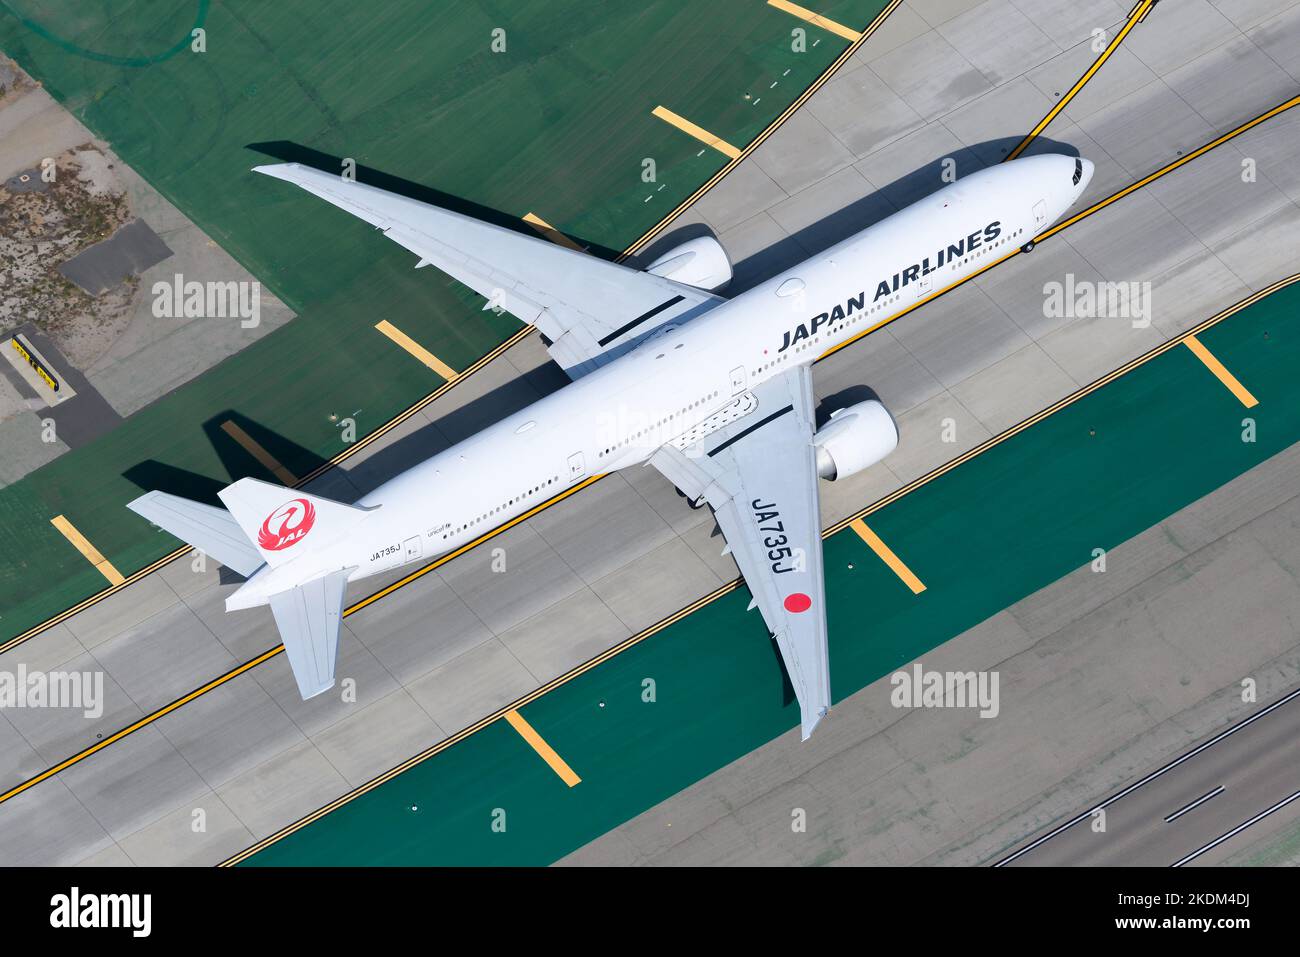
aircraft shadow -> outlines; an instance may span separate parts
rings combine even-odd
[[[519,217],[368,166],[357,164],[356,171],[358,182],[481,220],[532,237],[539,234]],[[340,175],[344,158],[290,141],[281,140],[248,144],[245,148],[282,162],[295,162],[335,175]],[[607,260],[617,259],[621,252],[572,234],[567,234],[591,253]]]
[[[827,216],[732,264],[735,278],[724,294],[733,297],[870,226],[948,185],[943,176],[945,159],[954,159],[958,178],[995,165],[1020,142],[1020,137],[985,141],[941,156]],[[661,235],[629,263],[643,267],[678,244],[702,235],[715,236],[713,229],[702,223],[691,223]],[[1079,156],[1078,148],[1041,136],[1025,154],[1058,153]]]

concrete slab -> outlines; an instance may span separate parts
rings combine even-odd
[[[1133,179],[1157,169],[1183,153],[1187,153],[1214,138],[1216,130],[1173,91],[1163,84],[1153,84],[1145,87],[1088,116],[1076,121],[1081,130],[1091,137]]]
[[[1248,34],[1251,40],[1293,78],[1300,82],[1300,56],[1293,41],[1294,33],[1300,23],[1300,12],[1293,6],[1285,11],[1251,29]]]
[[[1025,71],[1060,53],[1062,49],[1042,31],[1030,17],[1024,14],[1009,0],[988,0],[978,6],[937,25],[937,31],[961,55],[995,86],[1022,75]]]
[[[101,853],[114,846],[110,835],[62,781],[50,780],[6,802],[6,840],[0,843],[0,860],[6,866],[59,866],[73,864],[93,854]],[[48,826],[51,820],[58,820],[58,829]]]
[[[624,634],[637,632],[653,624],[661,618],[659,600],[649,604],[645,599],[645,581],[653,581],[655,592],[662,596],[670,606],[681,607],[735,576],[717,576],[682,539],[674,538],[661,545],[634,568],[621,569],[594,583],[591,588],[604,605],[622,623]],[[720,542],[716,551],[722,551]]]
[[[407,690],[440,727],[454,733],[517,699],[538,685],[538,678],[527,670],[498,639],[494,639],[478,646],[472,650],[411,683]]]
[[[869,66],[913,111],[928,121],[989,91],[993,85],[983,73],[968,61],[938,32],[929,32],[874,60]]]
[[[296,819],[323,805],[348,788],[348,781],[308,741],[289,748],[277,758],[249,770],[216,790],[218,798],[231,810],[248,831],[254,834],[269,834],[276,826],[275,822]]]
[[[103,828],[116,840],[136,831],[155,820],[163,814],[194,800],[207,789],[201,778],[168,743],[156,728],[148,727],[134,733],[113,746],[112,760],[115,770],[122,773],[122,777],[102,775],[94,758],[68,769],[60,775],[60,780]]]
[[[995,302],[976,287],[968,285],[926,305],[921,309],[892,324],[891,331],[896,339],[937,379],[946,386],[952,386],[991,364],[990,352],[1005,355],[1019,351],[1030,344],[1029,338]],[[974,352],[968,344],[972,338],[991,345],[989,352]]]
[[[597,582],[591,590],[580,590],[562,603],[551,607],[501,635],[499,641],[539,682],[546,682],[585,662],[625,637],[629,629],[638,627],[617,617],[602,587],[603,582]],[[698,589],[701,579],[696,577],[690,586]],[[678,540],[661,547],[667,549]]]
[[[755,164],[788,194],[795,193],[819,181],[828,174],[851,162],[854,158],[847,148],[809,111],[799,111],[769,137],[779,141],[780,148],[764,152],[762,157],[755,155]]]
[[[1031,17],[1036,26],[1062,49],[1091,41],[1093,29],[1104,29],[1122,24],[1128,11],[1127,7],[1117,0],[1012,0],[1027,17]],[[1108,38],[1114,35],[1114,29],[1106,31]]]
[[[401,601],[382,600],[366,609],[364,617],[350,621],[350,626],[389,673],[404,685],[455,658],[492,637],[492,632],[470,609],[437,573],[431,573],[408,587],[411,596]]]
[[[1191,63],[1167,74],[1164,82],[1219,132],[1226,132],[1240,124],[1242,116],[1261,113],[1295,95],[1296,80],[1251,38],[1239,36],[1229,40]],[[1231,72],[1237,80],[1232,84],[1224,84],[1211,78]]]
[[[807,105],[808,112],[834,133],[835,138],[857,157],[861,157],[923,125],[923,119],[872,70],[859,67],[837,75]],[[874,35],[869,47],[879,53],[880,49]],[[898,8],[886,23],[891,24],[904,8]]]
[[[1039,345],[1032,344],[959,383],[952,391],[964,407],[977,417],[989,434],[996,434],[1024,419],[1050,404],[1063,393],[1067,393],[1078,385]],[[1017,395],[1019,402],[1007,402],[1007,395]]]
[[[1291,0],[1212,0],[1216,10],[1228,19],[1240,30],[1247,30],[1285,11],[1295,9]]]
[[[167,866],[209,866],[212,860],[219,859],[252,842],[253,836],[215,793],[209,791],[198,798],[192,807],[181,807],[148,826],[124,838],[116,846],[127,860],[112,862],[112,866],[132,865],[148,867]],[[110,863],[102,860],[101,867]]]
[[[323,755],[354,788],[446,736],[446,732],[437,725],[406,691],[399,689],[354,714],[330,726],[315,738],[315,742]],[[381,737],[374,734],[375,727],[384,727],[385,733]]]

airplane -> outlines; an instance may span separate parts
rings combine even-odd
[[[1073,156],[1045,153],[968,174],[874,225],[729,300],[719,295],[733,275],[725,250],[713,236],[691,238],[640,270],[296,163],[259,166],[254,171],[291,183],[367,222],[418,257],[417,268],[433,265],[487,299],[483,308],[504,310],[538,329],[551,356],[572,380],[564,387],[387,481],[351,505],[248,477],[218,492],[224,509],[152,490],[127,507],[247,578],[226,600],[227,612],[269,604],[303,699],[332,688],[346,584],[450,552],[594,475],[647,464],[655,467],[696,507],[708,505],[786,667],[800,710],[801,737],[806,741],[832,704],[817,479],[842,480],[884,459],[899,442],[894,418],[876,398],[838,409],[818,428],[810,365],[821,356],[1018,247],[1025,251],[1078,200],[1093,175],[1093,163]]]

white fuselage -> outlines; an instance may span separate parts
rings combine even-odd
[[[873,328],[1030,241],[1064,214],[1087,185],[1093,165],[1084,159],[1082,176],[1077,178],[1075,157],[1048,155],[1021,159],[972,174],[802,263],[679,326],[667,324],[640,345],[580,379],[387,481],[355,504],[374,509],[341,540],[302,543],[304,553],[281,565],[260,568],[227,604],[233,608],[265,603],[266,596],[320,571],[352,567],[351,581],[450,552],[591,476],[641,463],[668,441],[698,437],[719,420],[715,416],[762,381],[793,366],[810,363],[834,347]]]

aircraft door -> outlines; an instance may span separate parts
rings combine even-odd
[[[1046,223],[1047,215],[1047,209],[1045,200],[1039,200],[1033,207],[1035,226],[1041,227]]]
[[[409,561],[420,558],[422,554],[422,544],[419,535],[406,540],[404,544],[404,557],[406,561]]]
[[[733,395],[738,395],[745,391],[747,378],[746,370],[743,365],[731,370],[730,376]]]
[[[578,452],[570,456],[568,460],[570,481],[575,481],[582,478],[585,474],[585,460],[582,452]]]

